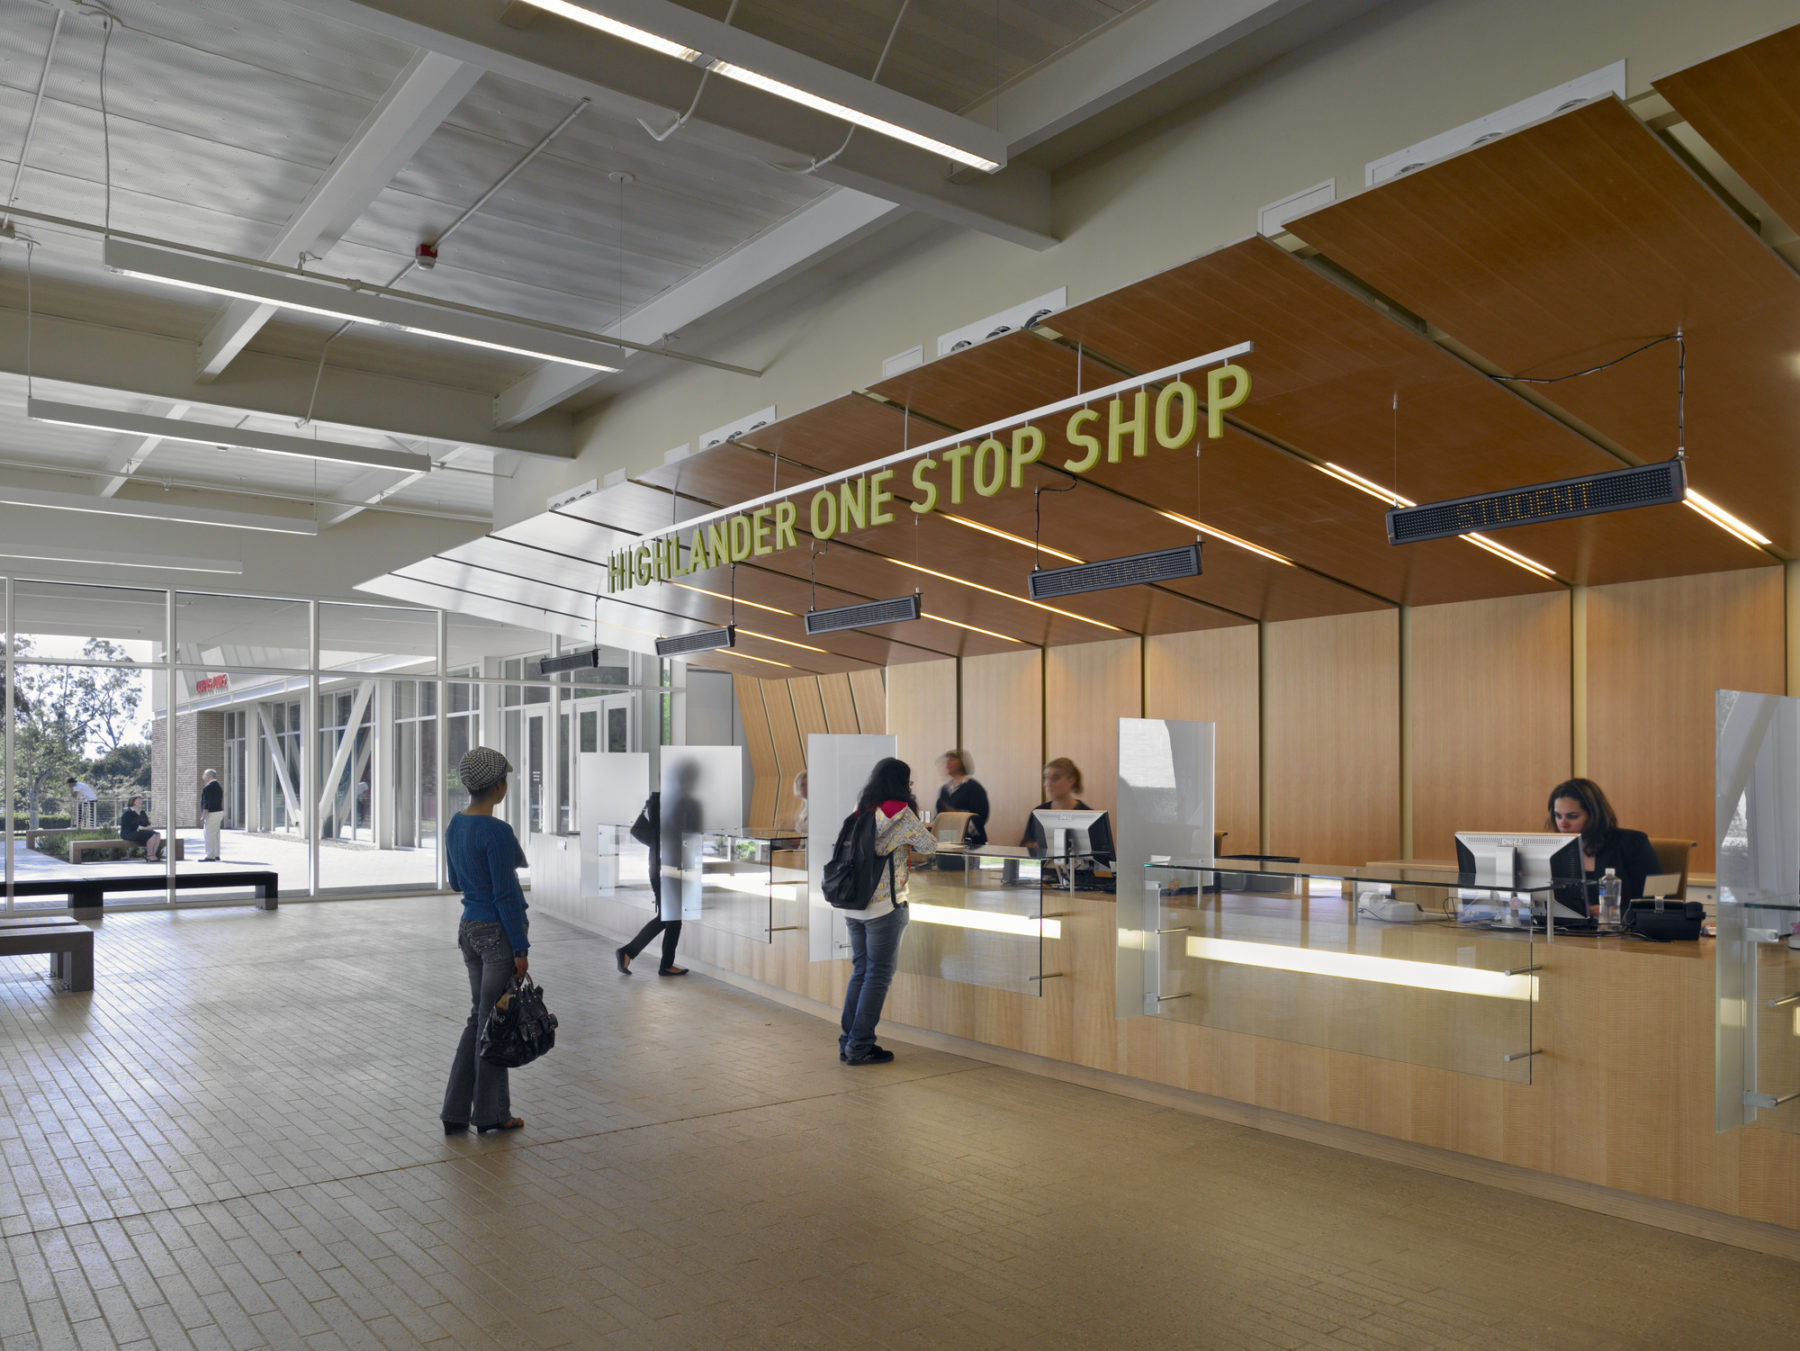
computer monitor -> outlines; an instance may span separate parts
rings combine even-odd
[[[1459,872],[1464,875],[1464,885],[1504,890],[1561,883],[1548,903],[1557,921],[1582,922],[1589,920],[1581,839],[1579,835],[1458,832],[1455,837]],[[1534,914],[1540,903],[1534,897]]]
[[[1053,860],[1074,856],[1081,861],[1102,853],[1110,862],[1111,841],[1106,812],[1090,810],[1060,810],[1040,808],[1032,810],[1031,817],[1036,829],[1031,832],[1034,837],[1042,836],[1045,857]]]

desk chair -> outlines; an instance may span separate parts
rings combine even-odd
[[[1651,837],[1649,841],[1658,858],[1659,872],[1666,874],[1678,874],[1680,881],[1674,895],[1668,899],[1686,899],[1691,852],[1696,846],[1696,842],[1670,838]]]

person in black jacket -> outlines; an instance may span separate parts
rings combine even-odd
[[[203,786],[201,794],[201,807],[206,849],[203,861],[220,861],[220,839],[222,823],[224,816],[224,791],[216,770],[206,769],[203,775]]]
[[[121,839],[144,847],[147,862],[155,862],[159,860],[163,842],[162,835],[149,827],[148,816],[141,810],[143,798],[135,795],[128,799],[127,809],[120,815],[119,834]]]
[[[1622,900],[1643,899],[1646,878],[1662,871],[1656,854],[1645,833],[1620,827],[1611,804],[1598,784],[1584,777],[1565,780],[1550,791],[1548,803],[1549,829],[1560,834],[1579,834],[1582,838],[1583,864],[1587,885],[1585,892],[1590,914],[1598,912],[1598,883],[1608,868],[1621,880]]]
[[[662,953],[659,975],[674,976],[686,974],[686,969],[674,964],[682,927],[679,893],[674,896],[669,907],[665,909],[662,894],[662,866],[660,792],[652,792],[630,831],[632,838],[649,849],[654,913],[650,920],[629,943],[615,950],[616,965],[622,974],[631,974],[630,963],[660,932],[663,936]]]
[[[973,767],[967,752],[961,749],[953,749],[942,753],[936,765],[946,781],[937,794],[934,811],[939,814],[948,811],[972,813],[963,841],[971,850],[987,843],[986,827],[990,813],[989,799],[984,787],[972,777]]]

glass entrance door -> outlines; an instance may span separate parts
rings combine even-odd
[[[544,809],[547,772],[546,751],[546,713],[541,710],[528,710],[525,715],[525,742],[522,762],[519,766],[526,797],[526,827],[529,832],[540,833],[544,830]]]

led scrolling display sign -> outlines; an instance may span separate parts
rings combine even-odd
[[[923,517],[944,505],[961,506],[970,494],[983,499],[1024,488],[1025,467],[1040,462],[1047,443],[1042,427],[1025,421],[998,433],[925,449],[911,463],[909,481],[916,498],[895,490],[903,463],[821,484],[801,501],[784,496],[730,515],[722,515],[612,553],[607,560],[608,594],[678,578],[797,547],[803,536],[823,544],[845,532],[893,524],[903,510]],[[1062,431],[1076,453],[1056,467],[1079,476],[1101,464],[1148,456],[1153,448],[1180,452],[1201,437],[1222,438],[1225,413],[1248,399],[1252,381],[1247,369],[1229,360],[1206,371],[1203,391],[1183,378],[1172,379],[1154,391],[1144,388],[1107,400],[1104,411],[1083,406],[1070,413]]]
[[[1680,503],[1686,495],[1686,461],[1673,460],[1474,496],[1390,509],[1386,515],[1389,543],[1399,544],[1648,506]]]

